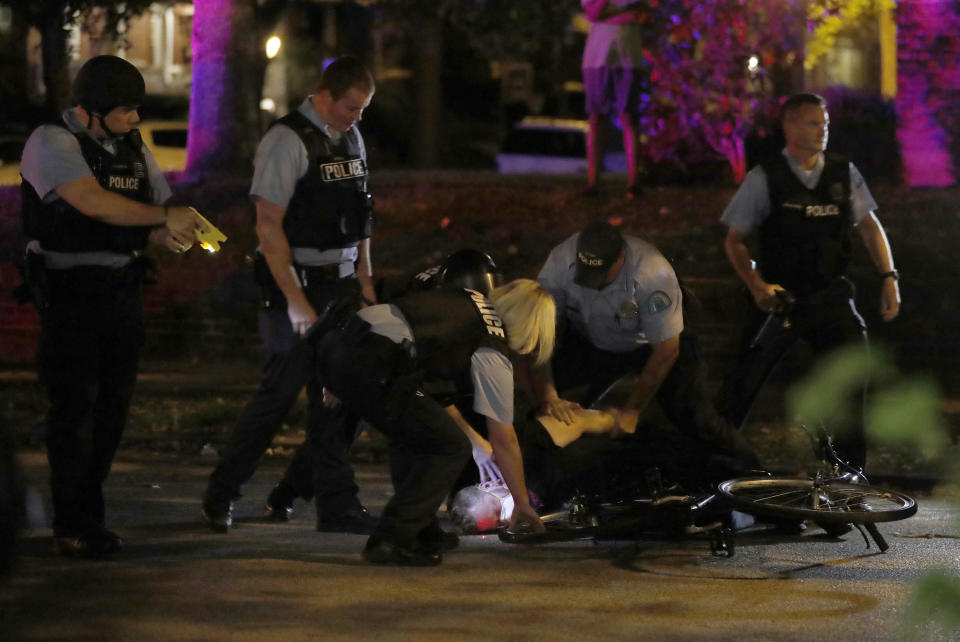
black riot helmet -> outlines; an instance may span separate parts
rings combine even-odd
[[[101,55],[92,58],[85,62],[78,72],[73,84],[73,103],[82,107],[91,114],[99,114],[101,118],[117,107],[137,107],[142,103],[145,93],[145,83],[142,75],[134,65],[120,57],[109,55]]]
[[[473,249],[463,249],[449,255],[443,265],[440,277],[441,282],[444,287],[466,288],[476,290],[487,296],[493,288],[502,285],[502,276],[497,270],[496,265],[490,256],[483,252]]]

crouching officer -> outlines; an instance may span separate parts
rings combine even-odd
[[[33,239],[28,246],[31,288],[40,316],[38,367],[50,401],[46,427],[46,447],[50,467],[56,549],[63,554],[97,558],[120,550],[121,538],[105,527],[103,487],[124,427],[134,387],[140,350],[144,340],[140,287],[144,269],[140,255],[149,240],[177,253],[189,249],[203,225],[189,208],[162,206],[172,193],[157,164],[135,129],[145,88],[143,77],[131,63],[114,56],[97,56],[80,68],[73,87],[74,107],[66,110],[59,121],[38,127],[26,142],[21,163],[24,236]]]
[[[457,251],[448,256],[444,262],[421,271],[409,278],[401,278],[393,282],[383,279],[377,283],[378,301],[390,302],[412,292],[419,292],[441,287],[476,290],[487,296],[493,288],[502,285],[502,276],[492,258],[484,252],[469,247]],[[298,447],[280,482],[273,488],[266,501],[266,514],[278,521],[287,521],[292,517],[294,500],[298,498],[309,500],[313,498],[313,466],[308,446],[305,442]],[[448,395],[434,395],[435,399],[445,403],[450,400]],[[441,384],[441,388],[449,388],[449,384]]]
[[[580,405],[589,406],[616,380],[629,373],[636,374],[636,381],[624,408],[640,412],[654,397],[676,428],[685,435],[707,443],[719,454],[730,456],[747,466],[757,466],[757,457],[745,439],[717,412],[709,397],[706,384],[706,365],[702,360],[696,336],[684,325],[682,291],[672,266],[653,245],[636,237],[626,236],[605,221],[594,221],[553,249],[538,276],[539,282],[553,295],[566,327],[560,336],[552,370],[540,369],[534,382],[536,395],[544,413],[569,424]],[[579,404],[560,397],[560,393],[569,394],[587,384],[587,390]]]
[[[528,500],[520,451],[513,425],[513,372],[510,354],[531,354],[541,363],[549,359],[553,344],[555,308],[548,293],[531,280],[517,280],[493,291],[489,300],[478,291],[441,289],[412,293],[391,304],[376,305],[332,323],[336,328],[322,335],[316,348],[326,404],[344,404],[386,435],[390,445],[391,471],[395,491],[362,554],[371,563],[410,565],[439,565],[445,541],[434,517],[469,455],[470,447],[454,413],[423,392],[424,385],[443,380],[472,388],[475,411],[485,416],[493,450],[507,486],[517,500],[510,524],[525,523],[540,531],[544,528]]]
[[[254,174],[250,194],[255,199],[257,216],[256,230],[260,246],[257,255],[257,277],[265,298],[259,324],[268,355],[260,388],[244,408],[209,479],[202,507],[206,523],[216,532],[227,532],[232,524],[232,504],[253,472],[305,384],[309,401],[308,437],[317,510],[317,529],[323,531],[369,533],[377,522],[357,500],[358,489],[346,454],[356,427],[356,419],[348,412],[323,407],[313,354],[302,337],[329,303],[337,300],[354,308],[375,302],[370,256],[372,200],[367,191],[366,153],[357,123],[374,95],[374,79],[368,70],[353,57],[341,57],[324,69],[317,92],[306,98],[297,110],[274,123],[260,142],[254,162]]]

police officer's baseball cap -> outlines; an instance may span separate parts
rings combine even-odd
[[[83,64],[77,74],[72,87],[73,104],[79,105],[89,112],[105,116],[116,107],[137,107],[142,103],[145,93],[145,83],[142,75],[134,65],[120,57],[109,55],[101,55],[92,58]]]
[[[587,225],[585,229],[579,234],[577,241],[576,264],[574,276],[574,282],[582,287],[601,289],[607,284],[607,277],[611,267],[620,257],[624,247],[624,240],[619,230],[605,221],[594,221]]]

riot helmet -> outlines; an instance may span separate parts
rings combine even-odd
[[[485,253],[474,249],[463,249],[449,255],[443,265],[440,277],[441,284],[445,287],[464,288],[476,290],[487,296],[493,288],[501,286],[503,279],[491,257]]]
[[[100,55],[90,59],[82,65],[74,81],[72,90],[73,102],[91,114],[97,114],[102,118],[118,107],[137,107],[142,103],[145,93],[145,83],[142,75],[134,65],[120,57],[109,55]]]

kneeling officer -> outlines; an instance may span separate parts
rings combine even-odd
[[[555,310],[551,296],[531,280],[517,280],[492,291],[489,300],[479,291],[441,289],[412,293],[391,304],[374,305],[352,315],[329,313],[317,323],[317,360],[324,389],[324,403],[335,405],[341,402],[386,435],[390,444],[391,472],[395,491],[362,555],[368,562],[407,565],[439,565],[445,539],[434,517],[470,454],[470,444],[453,417],[437,401],[422,392],[424,386],[445,380],[463,388],[472,387],[475,411],[485,416],[495,457],[516,503],[510,526],[523,522],[540,531],[544,527],[529,502],[519,447],[513,425],[513,354],[533,354],[538,362],[546,363],[553,349]]]

